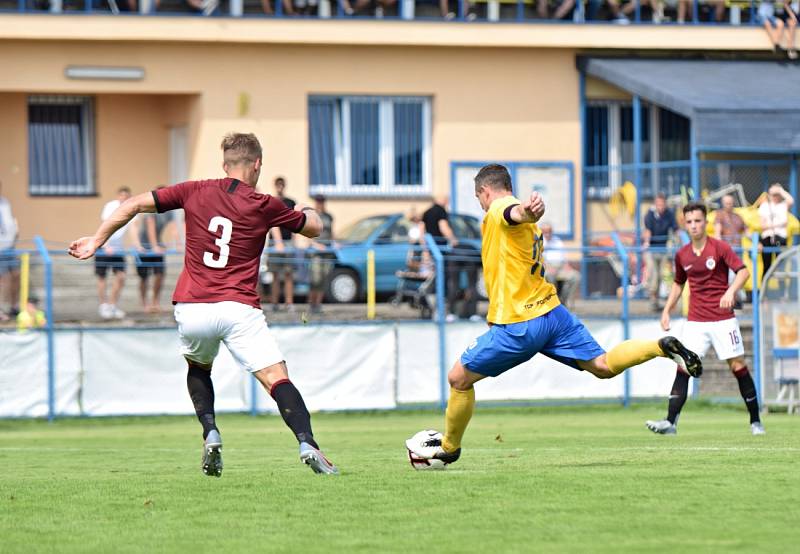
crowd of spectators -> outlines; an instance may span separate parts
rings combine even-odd
[[[95,270],[100,318],[121,319],[127,314],[118,307],[119,299],[126,281],[127,257],[133,248],[139,281],[139,296],[144,313],[161,313],[161,291],[166,268],[164,230],[174,219],[165,214],[143,214],[116,232],[96,255]],[[447,196],[440,196],[420,217],[413,209],[409,216],[407,269],[396,273],[399,278],[430,286],[436,276],[433,260],[425,242],[426,233],[440,246],[445,259],[446,318],[451,321],[458,319],[477,319],[477,284],[481,263],[479,251],[460,242],[450,223]],[[269,297],[272,312],[295,312],[295,273],[306,263],[309,288],[307,300],[312,314],[321,314],[329,279],[335,261],[333,227],[333,217],[327,210],[325,197],[318,194],[313,197],[315,209],[324,222],[324,234],[306,244],[296,244],[294,234],[285,229],[273,228],[265,245],[270,251],[266,267],[272,279]],[[737,250],[741,250],[749,225],[759,228],[762,269],[765,274],[789,238],[789,215],[795,199],[778,183],[773,183],[752,208],[758,215],[758,224],[737,214],[736,199],[730,194],[723,196],[713,218],[713,236],[728,242]],[[666,197],[659,192],[643,218],[642,241],[640,247],[642,265],[639,271],[655,310],[660,310],[666,282],[672,270],[672,255],[681,242],[678,234],[680,227],[675,211],[668,206]],[[24,306],[19,305],[20,262],[14,250],[19,229],[9,201],[3,196],[0,182],[0,322],[17,317],[20,329],[44,325],[47,316],[39,309],[37,297],[29,297]],[[546,279],[555,285],[560,299],[567,307],[573,303],[581,277],[577,262],[568,254],[570,250],[554,232],[552,224],[543,221],[540,225],[543,238]],[[128,187],[120,187],[115,198],[104,205],[100,219],[106,218],[132,194]],[[291,209],[296,203],[285,194],[287,187],[285,177],[275,177],[273,195]],[[432,287],[418,296],[419,306],[429,315],[436,314]]]
[[[791,59],[795,59],[794,37],[800,0],[757,0],[752,4],[746,0],[588,0],[522,0],[522,11],[511,0],[499,0],[498,4],[507,6],[506,14],[501,15],[499,10],[490,15],[489,0],[430,0],[410,3],[415,7],[416,17],[430,17],[435,12],[421,13],[429,6],[435,11],[438,5],[438,15],[445,20],[457,19],[461,15],[467,22],[481,18],[504,17],[516,18],[520,16],[527,20],[576,21],[611,21],[624,24],[634,21],[658,23],[683,23],[695,21],[738,24],[742,22],[757,23],[764,26],[776,50],[785,50]],[[399,0],[260,0],[249,5],[245,2],[245,10],[259,9],[266,15],[329,17],[336,15],[370,17],[399,16],[401,8]],[[189,11],[204,15],[224,15],[225,6],[218,0],[94,0],[95,9],[107,9],[114,13],[129,12],[153,13],[158,12]],[[35,9],[44,10],[50,9],[48,0],[36,0],[33,5]]]

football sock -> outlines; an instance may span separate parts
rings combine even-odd
[[[670,394],[668,405],[668,409],[667,420],[674,425],[676,423],[681,410],[685,403],[688,393],[689,375],[685,372],[678,370]]]
[[[740,392],[750,415],[750,422],[752,423],[760,421],[758,401],[754,382],[746,365],[744,367],[734,372],[734,374],[737,379]]]
[[[187,385],[190,397],[193,403],[198,418],[203,428],[203,438],[205,439],[211,430],[218,430],[215,421],[214,403],[215,399],[213,384],[211,378],[211,371],[191,364],[188,369],[187,380]]]
[[[301,394],[291,381],[287,379],[282,379],[273,384],[270,390],[270,394],[277,404],[280,413],[285,423],[295,435],[299,442],[305,442],[316,448],[320,448],[313,437],[310,419],[310,415],[305,405]]]
[[[460,390],[450,387],[450,394],[445,416],[445,432],[442,444],[443,449],[447,452],[453,452],[461,447],[461,442],[467,426],[473,414],[475,402],[475,393],[472,387],[467,390]]]
[[[645,362],[656,357],[664,355],[656,340],[632,339],[623,342],[611,349],[606,356],[607,365],[612,372],[617,375],[631,367]]]

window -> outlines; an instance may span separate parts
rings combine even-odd
[[[431,116],[430,99],[419,97],[346,97],[312,96],[309,100],[309,161],[311,184],[310,193],[334,196],[375,196],[390,197],[430,194],[431,170],[430,136],[431,132]]]
[[[28,101],[29,191],[31,195],[81,195],[94,194],[94,136],[92,106],[92,98],[76,96],[49,96],[37,95],[30,96]]]
[[[592,198],[606,198],[618,187],[626,181],[634,181],[638,175],[634,166],[633,119],[633,110],[630,103],[611,101],[593,101],[586,107],[584,137],[585,145],[584,180],[588,196]],[[641,134],[642,145],[641,156],[642,168],[639,189],[645,198],[659,191],[672,194],[688,182],[690,120],[668,110],[643,103],[642,107]],[[679,162],[670,164],[662,162]]]

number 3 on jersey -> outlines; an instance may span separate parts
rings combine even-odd
[[[203,260],[204,264],[212,268],[222,268],[226,266],[230,251],[228,244],[231,239],[233,225],[229,219],[219,216],[213,216],[209,223],[208,230],[216,234],[221,227],[221,236],[215,240],[215,244],[219,247],[219,255],[216,259],[214,253],[208,251],[204,252]]]

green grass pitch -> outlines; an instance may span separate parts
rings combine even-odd
[[[644,428],[643,420],[663,415],[664,405],[639,405],[627,410],[616,407],[478,409],[467,434],[461,461],[444,471],[415,472],[407,462],[403,440],[420,429],[443,427],[440,413],[412,412],[314,415],[315,434],[343,474],[338,477],[315,475],[299,462],[295,441],[277,416],[220,415],[225,469],[221,479],[207,478],[199,470],[199,425],[190,417],[66,419],[50,424],[40,421],[0,421],[0,552],[32,552],[485,552],[733,552],[796,551],[800,536],[800,418],[775,413],[765,419],[768,436],[752,437],[744,410],[688,404],[677,437],[654,436]]]

